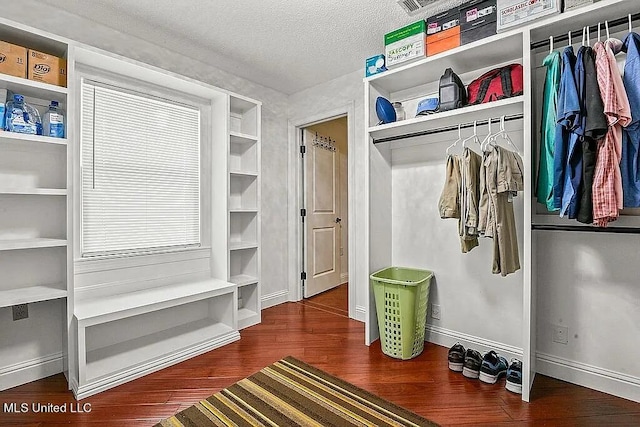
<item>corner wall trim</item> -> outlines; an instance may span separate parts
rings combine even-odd
[[[593,389],[619,397],[631,400],[640,403],[640,377],[633,376],[623,373],[564,358],[549,354],[536,352],[536,367],[538,373],[575,384]]]
[[[284,303],[289,300],[289,290],[282,290],[266,295],[262,295],[261,302],[262,309],[264,309]]]
[[[475,336],[448,329],[433,325],[426,325],[426,329],[425,340],[435,344],[447,347],[453,346],[456,342],[460,342],[466,347],[471,346],[480,351],[494,350],[508,358],[523,358],[523,350],[517,347]]]
[[[63,372],[63,353],[59,352],[22,362],[0,368],[0,391]]]
[[[355,320],[357,320],[361,322],[366,322],[366,307],[358,305],[356,305],[355,312],[355,316],[356,314]]]

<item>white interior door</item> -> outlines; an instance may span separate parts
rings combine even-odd
[[[308,150],[305,156],[305,200],[307,215],[305,221],[305,234],[306,238],[305,261],[307,276],[304,289],[304,298],[309,297],[340,285],[340,239],[339,196],[338,153],[335,149],[324,147],[313,143],[315,135],[305,129],[304,140]]]

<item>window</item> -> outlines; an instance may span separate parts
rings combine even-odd
[[[124,254],[137,254],[200,246],[200,128],[201,114],[199,108],[83,79],[81,104],[81,158],[82,166],[81,235],[82,257]]]

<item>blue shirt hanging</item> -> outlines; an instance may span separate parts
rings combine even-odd
[[[573,131],[577,125],[578,114],[580,110],[578,93],[574,73],[576,58],[572,47],[568,45],[562,53],[562,73],[558,95],[557,118],[554,157],[554,182],[553,189],[554,207],[561,210],[561,216],[567,212],[573,189],[567,166],[569,159],[569,146],[575,146],[578,137]],[[572,144],[571,138],[575,139]]]
[[[632,121],[623,131],[622,156],[620,164],[623,190],[624,207],[640,207],[640,180],[638,163],[640,160],[638,155],[640,142],[640,36],[636,33],[629,33],[625,39],[622,48],[627,54],[626,63],[624,69],[623,81],[631,109],[632,115]]]

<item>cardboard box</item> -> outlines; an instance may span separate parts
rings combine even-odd
[[[66,59],[31,49],[28,50],[28,79],[45,83],[66,87],[67,85],[67,63]]]
[[[26,78],[27,74],[27,49],[23,47],[6,42],[0,40],[0,73],[6,74],[22,78]]]
[[[431,56],[459,46],[461,42],[460,35],[460,13],[459,8],[455,8],[428,18],[427,19],[427,55]]]
[[[386,63],[384,55],[380,54],[369,58],[367,58],[365,68],[365,78],[382,72],[387,70],[385,63]]]
[[[580,7],[595,3],[596,2],[600,0],[564,0],[564,10],[566,11],[574,9]]]
[[[539,18],[553,14],[560,13],[562,5],[562,0],[497,0],[497,31],[501,31],[525,24]]]
[[[385,54],[387,67],[391,67],[409,61],[426,57],[426,24],[424,19],[415,23],[394,31],[385,35]]]
[[[496,34],[497,30],[497,0],[473,0],[462,5],[460,13],[461,31],[461,44],[464,45]]]

